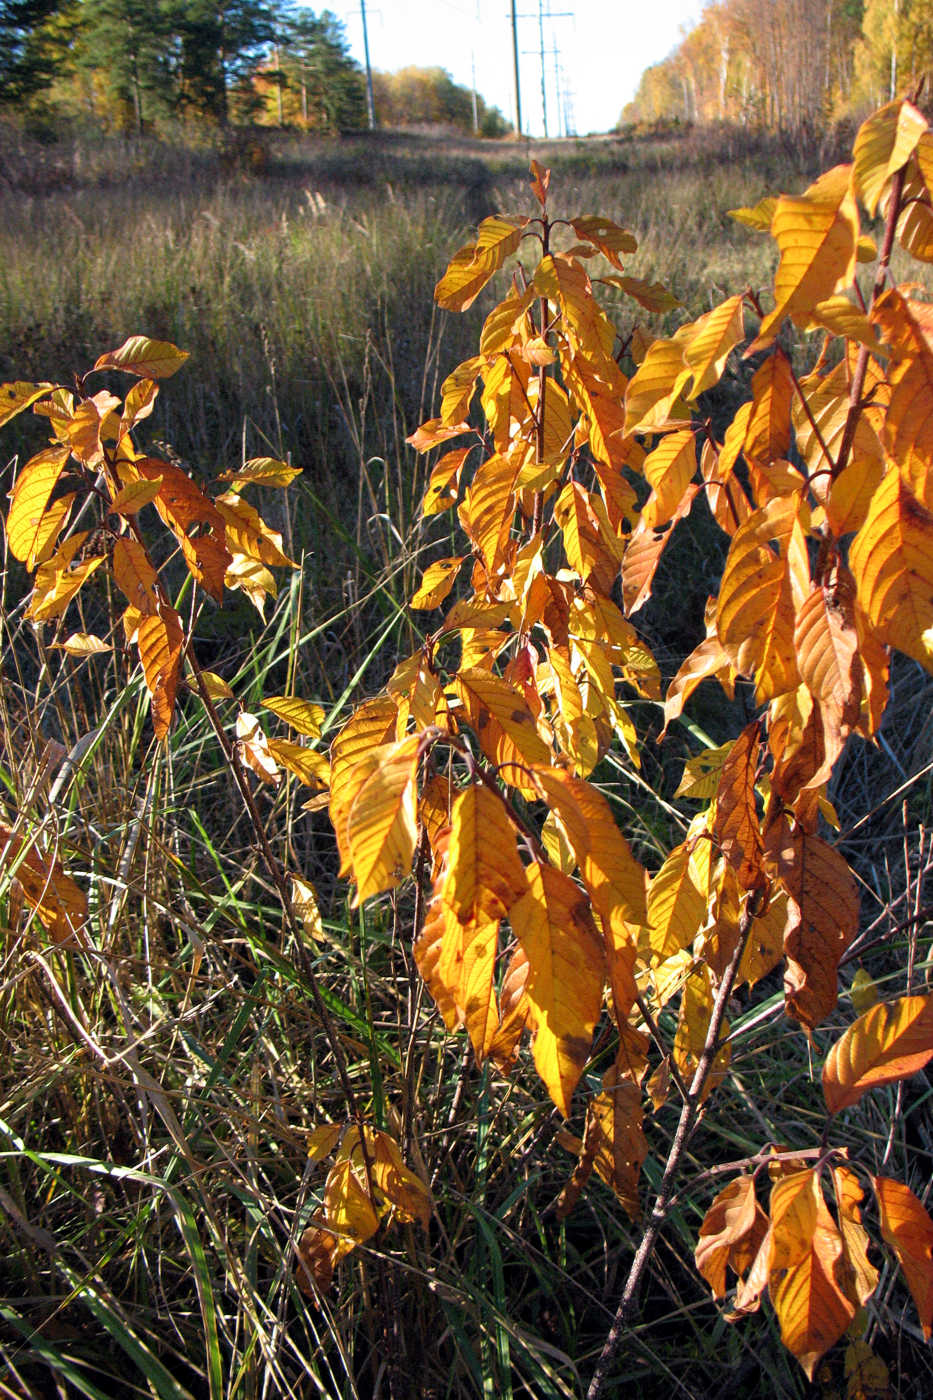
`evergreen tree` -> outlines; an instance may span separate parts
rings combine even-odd
[[[330,12],[325,10],[318,16],[308,9],[298,8],[289,15],[283,28],[280,76],[293,98],[288,107],[297,107],[297,112],[288,112],[306,128],[337,133],[363,129],[367,121],[364,77],[359,66],[349,53],[342,23]]]
[[[171,16],[163,5],[147,0],[82,0],[82,38],[78,67],[102,73],[120,109],[124,124],[140,133],[155,109],[168,107],[172,100],[172,54],[173,38]]]
[[[177,72],[178,94],[181,105],[225,124],[229,120],[231,93],[238,87],[243,92],[263,53],[278,37],[274,9],[264,0],[176,0],[173,27],[178,37]]]
[[[49,85],[55,73],[55,52],[44,31],[45,23],[62,7],[61,0],[0,0],[0,103],[10,106],[22,104]]]

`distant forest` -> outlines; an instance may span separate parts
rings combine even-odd
[[[667,59],[645,70],[635,98],[623,111],[620,124],[675,119],[700,122],[729,121],[793,131],[816,127],[828,121],[864,111],[908,91],[915,93],[933,64],[933,0],[723,0],[706,6],[700,21]]]
[[[0,0],[0,107],[39,122],[59,118],[91,118],[107,129],[131,132],[157,131],[176,121],[214,123],[251,122],[336,134],[365,128],[369,119],[365,76],[349,53],[342,24],[333,14],[261,0]],[[500,112],[457,83],[442,68],[408,68],[393,74],[373,73],[373,108],[380,125],[431,124],[497,137],[510,129]]]

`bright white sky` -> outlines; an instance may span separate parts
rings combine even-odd
[[[543,28],[549,134],[605,132],[614,126],[625,103],[632,98],[643,69],[667,56],[702,13],[703,0],[517,0],[523,131],[533,135],[543,135],[540,49]],[[515,109],[509,0],[365,0],[372,68],[390,72],[406,66],[446,68],[457,83],[471,87],[474,61],[476,86],[482,97],[514,122]],[[330,8],[344,23],[352,54],[363,63],[363,42],[359,0],[331,0]],[[544,19],[539,29],[539,6]]]

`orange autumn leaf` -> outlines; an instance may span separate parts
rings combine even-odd
[[[933,996],[905,996],[892,1003],[878,1003],[857,1019],[832,1046],[825,1061],[822,1073],[823,1092],[830,1113],[835,1113],[858,1102],[869,1089],[904,1079],[919,1071],[933,1058]]]

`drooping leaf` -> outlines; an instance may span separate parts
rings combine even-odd
[[[739,1276],[750,1267],[767,1232],[768,1218],[756,1200],[754,1176],[742,1175],[733,1180],[716,1195],[701,1225],[695,1255],[696,1268],[709,1284],[716,1299],[726,1296],[726,1266]]]
[[[341,858],[341,874],[345,875],[349,868],[349,850],[347,830],[347,819],[358,792],[374,768],[373,753],[396,736],[397,708],[390,696],[379,696],[365,702],[355,710],[334,741],[331,752],[330,816]]]
[[[88,898],[79,885],[65,873],[60,857],[53,855],[43,855],[19,833],[0,821],[0,868],[16,863],[15,873],[27,902],[56,943],[72,942],[82,946],[85,941],[83,931],[88,915]]]
[[[603,950],[590,914],[588,900],[574,881],[553,867],[534,862],[526,870],[528,889],[510,908],[509,919],[527,957],[528,971],[525,989],[534,1036],[533,1053],[536,1067],[553,1101],[566,1118],[569,1114],[572,1095],[589,1055],[594,1027],[600,1010],[603,979]]]
[[[651,882],[647,903],[650,949],[658,961],[665,961],[690,944],[699,932],[706,914],[706,898],[695,883],[691,869],[691,844],[685,841],[672,850]]]
[[[844,1272],[839,1275],[845,1293],[864,1307],[874,1292],[878,1282],[878,1272],[868,1259],[868,1250],[872,1242],[862,1224],[860,1207],[864,1193],[858,1177],[852,1169],[844,1165],[833,1166],[832,1176],[836,1200],[837,1216],[844,1249]]]
[[[671,520],[678,512],[683,496],[697,469],[696,437],[691,429],[668,433],[646,458],[644,464],[644,474],[652,489],[652,494],[642,511],[642,521],[648,526],[657,527]]]
[[[933,669],[933,660],[923,641],[923,633],[933,625],[933,515],[920,504],[899,472],[890,468],[874,494],[864,522],[850,547],[849,564],[856,581],[858,601],[882,641],[899,649],[929,669]]]
[[[906,1279],[917,1310],[924,1336],[929,1341],[933,1335],[933,1220],[909,1187],[886,1177],[873,1177],[873,1185],[878,1203],[882,1236],[895,1255]]]
[[[515,833],[502,801],[483,784],[472,783],[459,794],[452,805],[447,877],[442,896],[461,922],[480,919],[497,920],[505,915],[527,888],[525,870],[518,856]]]
[[[469,453],[470,448],[460,448],[444,454],[437,462],[431,472],[422,506],[422,515],[426,517],[439,513],[457,504],[460,477],[465,460]]]
[[[355,796],[347,818],[347,833],[351,871],[357,887],[354,904],[358,905],[371,896],[395,887],[409,874],[417,836],[415,783],[419,754],[420,735],[414,734],[384,746],[377,755],[372,755],[373,770]]]
[[[115,581],[126,597],[129,604],[145,616],[154,613],[157,607],[156,585],[157,576],[143,548],[136,539],[120,538],[115,541],[111,565]]]
[[[792,833],[785,822],[775,829],[770,843],[779,876],[789,900],[789,916],[785,939],[786,956],[785,991],[787,1012],[810,1030],[830,1013],[837,1000],[838,965],[842,956],[858,931],[859,905],[855,881],[844,858],[819,837],[797,827]]]
[[[416,963],[448,1029],[453,1031],[462,1025],[466,1030],[478,1062],[482,1063],[492,1052],[499,1024],[494,982],[499,926],[499,916],[489,917],[481,908],[475,917],[460,918],[445,898],[448,877],[442,877],[439,892],[429,904],[422,929],[413,948]]]
[[[158,609],[140,618],[137,636],[137,643],[147,688],[150,694],[154,735],[158,740],[165,738],[171,726],[180,674],[185,637],[181,621],[176,611],[167,604],[160,604]]]
[[[815,586],[798,611],[795,627],[795,640],[798,667],[802,679],[820,706],[826,733],[826,747],[834,762],[846,738],[859,721],[863,688],[862,666],[855,615],[855,583],[849,571],[841,566],[819,586]]]
[[[316,892],[312,885],[291,873],[289,880],[292,906],[306,936],[314,942],[321,942],[324,936],[321,915]]]
[[[673,1057],[686,1084],[690,1086],[695,1076],[708,1034],[714,1003],[712,983],[708,967],[704,963],[688,976],[684,986],[673,1050]],[[726,1040],[716,1054],[702,1089],[703,1100],[722,1082],[731,1057],[731,1046]],[[720,1034],[723,1039],[728,1035],[728,1023],[723,1021]]]
[[[795,603],[809,591],[809,569],[805,540],[799,517],[799,502],[780,496],[757,511],[735,533],[723,572],[716,615],[719,640],[738,671],[756,677],[756,699],[761,703],[797,686],[798,676],[794,639]]]
[[[712,834],[724,858],[736,871],[741,890],[751,889],[762,882],[762,843],[756,805],[755,789],[760,748],[760,733],[757,721],[752,721],[738,736],[725,759],[718,780]]]
[[[868,1089],[907,1078],[922,1068],[933,1058],[933,996],[906,996],[892,1003],[878,1003],[857,1019],[833,1045],[827,1056],[822,1072],[823,1092],[830,1113],[835,1113],[858,1102]]]
[[[635,860],[624,837],[613,819],[607,800],[597,788],[563,771],[551,768],[537,771],[536,779],[544,799],[561,824],[576,858],[583,880],[606,930],[618,931],[626,937],[628,923],[644,923],[646,919],[645,878],[643,869]]]
[[[856,1301],[845,1291],[846,1277],[843,1241],[823,1198],[817,1172],[808,1170],[787,1175],[772,1186],[770,1209],[771,1233],[769,1268],[769,1292],[780,1323],[782,1340],[812,1380],[818,1361],[841,1336],[857,1312]]]

